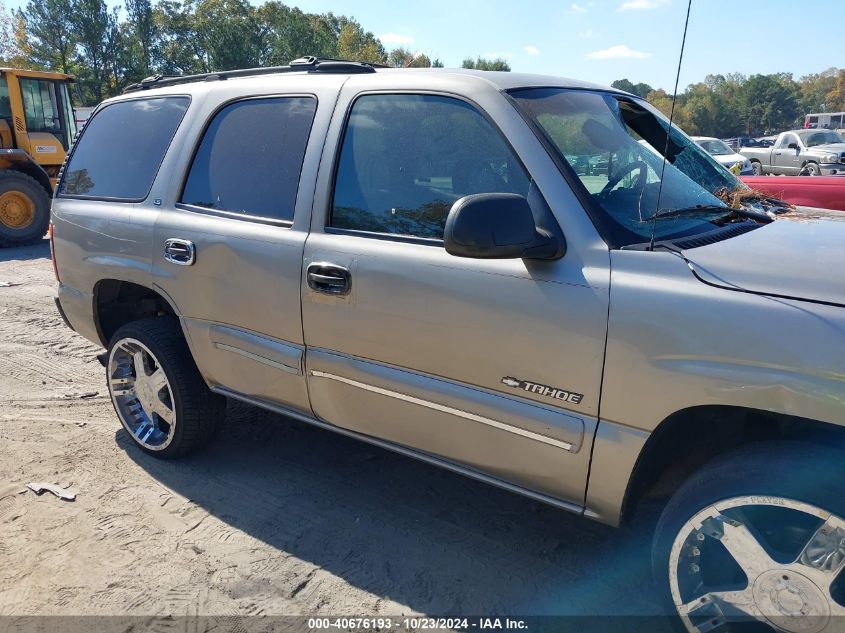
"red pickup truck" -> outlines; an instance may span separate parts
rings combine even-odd
[[[750,187],[766,194],[796,205],[839,210],[845,211],[845,177],[839,176],[802,177],[798,176],[744,176],[740,179]]]

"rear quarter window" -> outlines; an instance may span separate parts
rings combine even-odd
[[[173,137],[190,103],[189,97],[175,96],[131,100],[110,104],[98,111],[86,125],[84,131],[73,150],[58,189],[58,197],[74,197],[131,201],[140,201],[146,198]]]

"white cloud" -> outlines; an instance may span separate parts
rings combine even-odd
[[[539,55],[541,52],[539,48],[533,45],[528,45],[524,47],[525,52],[529,54],[530,55]]]
[[[391,32],[378,36],[382,43],[393,45],[406,45],[410,44],[414,41],[414,37],[399,34],[392,32]]]
[[[578,37],[582,39],[587,39],[591,38],[594,34],[594,31],[591,29],[587,29],[578,33]]]
[[[488,51],[483,53],[482,57],[487,58],[492,58],[497,59],[499,58],[504,59],[512,57],[512,52],[506,51],[500,52]]]
[[[617,45],[604,49],[592,52],[587,55],[585,59],[594,60],[622,59],[626,58],[635,59],[644,59],[650,57],[651,53],[634,50],[623,44],[624,45]]]
[[[570,9],[571,14],[572,13],[581,14],[588,12],[586,8],[576,3],[572,3]]]
[[[669,0],[627,0],[618,6],[617,11],[622,12],[630,10],[647,10],[659,8],[661,6],[669,3]]]

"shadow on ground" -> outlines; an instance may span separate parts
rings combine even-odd
[[[198,454],[177,462],[161,461],[141,453],[121,430],[115,438],[127,455],[165,485],[192,500],[223,521],[285,553],[310,562],[373,594],[384,596],[425,614],[513,614],[534,615],[657,614],[658,608],[648,575],[648,541],[444,470],[240,403],[229,403],[226,427],[214,444]]]
[[[50,259],[50,251],[49,240],[45,238],[35,244],[27,246],[0,248],[0,262],[4,262],[16,260],[30,260],[42,258]]]

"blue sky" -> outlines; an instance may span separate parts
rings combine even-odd
[[[497,0],[357,0],[287,0],[289,4],[310,12],[328,12],[351,15],[382,39],[387,49],[402,46],[439,58],[448,66],[457,66],[465,56],[505,57],[515,71],[536,72],[575,78],[606,84],[623,77],[669,90],[673,87],[687,0],[535,0],[518,2]],[[845,63],[836,46],[828,50],[822,45],[814,55],[781,55],[776,52],[790,40],[786,36],[807,19],[807,3],[790,0],[767,0],[763,3],[738,0],[694,0],[680,87],[703,79],[707,73],[755,73],[792,72],[796,77]],[[5,0],[8,9],[24,5],[26,0]],[[107,0],[111,6],[120,4],[119,0]]]

